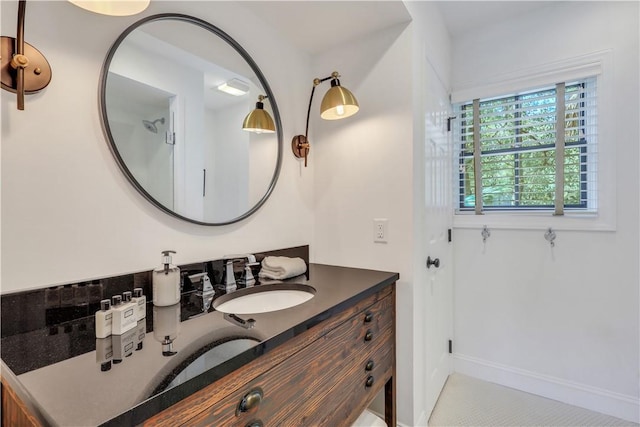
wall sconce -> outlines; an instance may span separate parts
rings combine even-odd
[[[17,94],[17,110],[24,110],[24,95],[36,93],[45,88],[50,83],[52,70],[44,55],[31,45],[24,41],[24,28],[25,22],[26,0],[19,0],[18,7],[17,34],[16,38],[5,36],[1,37],[0,47],[1,51],[0,55],[1,59],[0,80],[2,88]]]
[[[247,115],[243,122],[242,128],[246,131],[259,134],[264,133],[275,133],[275,128],[274,121],[267,111],[264,108],[263,100],[269,98],[264,95],[259,95],[258,100],[256,104],[256,108]]]
[[[328,120],[336,120],[345,118],[353,115],[358,112],[359,106],[355,96],[347,89],[341,86],[338,79],[340,76],[338,72],[334,71],[331,76],[321,79],[318,78],[314,79],[309,104],[306,121],[305,135],[296,135],[292,140],[292,150],[295,157],[300,158],[304,157],[305,161],[305,168],[307,165],[307,159],[310,148],[310,144],[307,137],[309,124],[309,118],[315,87],[327,80],[331,79],[331,87],[325,95],[321,103],[320,112],[321,118]]]
[[[120,0],[116,1],[110,0],[67,0],[71,3],[81,8],[95,13],[113,16],[128,16],[137,14],[145,10],[150,5],[150,0]]]
[[[18,7],[17,34],[16,38],[6,36],[2,36],[0,42],[0,82],[3,89],[17,94],[17,110],[24,110],[24,94],[34,94],[47,87],[51,80],[52,74],[51,66],[42,53],[33,46],[24,41],[24,35],[26,0],[19,0]],[[125,0],[113,1],[91,0],[69,0],[70,3],[87,10],[98,13],[115,16],[126,16],[136,14],[146,9],[150,3],[150,0]]]

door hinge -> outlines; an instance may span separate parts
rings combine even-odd
[[[452,116],[447,118],[447,131],[451,131],[451,121],[456,118],[458,117],[456,116]]]
[[[448,242],[452,242],[452,229],[449,228],[447,231],[448,238]]]
[[[448,350],[449,354],[452,354],[452,340],[449,340],[448,343]]]
[[[205,197],[206,197],[206,169],[203,169],[203,189],[202,196]]]

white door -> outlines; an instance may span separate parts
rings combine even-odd
[[[448,119],[452,111],[447,91],[432,66],[428,62],[424,68],[426,94],[424,98],[425,114],[424,161],[425,172],[424,193],[424,241],[422,245],[424,256],[423,266],[425,270],[423,294],[425,299],[423,322],[424,338],[425,370],[426,418],[428,418],[451,371],[451,356],[449,352],[449,341],[452,337],[453,321],[452,245],[449,241],[449,232],[452,226],[453,213],[452,204],[452,155],[451,134],[448,130]]]

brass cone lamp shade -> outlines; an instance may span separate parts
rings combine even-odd
[[[128,16],[137,14],[145,10],[150,5],[150,0],[71,0],[67,0],[71,3],[86,10],[100,14],[115,16]]]
[[[353,115],[359,111],[359,105],[354,95],[347,89],[341,86],[338,80],[335,79],[331,81],[332,86],[327,92],[322,100],[320,110],[322,119],[329,120],[339,120]]]
[[[257,133],[275,133],[275,126],[272,118],[267,111],[264,110],[264,105],[261,101],[267,97],[260,96],[255,109],[248,114],[244,120],[242,127],[245,131]]]

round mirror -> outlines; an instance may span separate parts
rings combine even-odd
[[[102,71],[99,96],[103,128],[112,152],[122,170],[138,191],[153,204],[169,214],[191,222],[206,225],[222,225],[240,221],[255,212],[266,200],[274,188],[280,169],[282,153],[282,129],[276,102],[267,82],[257,65],[240,45],[220,29],[200,19],[181,14],[161,14],[142,19],[125,30],[108,52]],[[274,118],[275,132],[248,132],[243,129],[244,118],[255,109],[259,99],[265,111]]]

